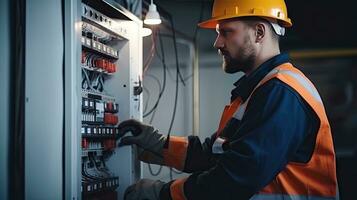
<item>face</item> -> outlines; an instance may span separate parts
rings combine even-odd
[[[247,25],[244,22],[235,20],[236,21],[221,22],[218,24],[216,29],[218,34],[215,42],[214,47],[218,49],[219,54],[223,56],[223,62],[222,66],[223,70],[227,73],[235,73],[241,71],[247,73],[252,69],[254,62],[256,58],[256,51],[254,47],[254,31]]]

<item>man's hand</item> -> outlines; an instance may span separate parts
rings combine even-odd
[[[130,186],[126,189],[124,196],[124,200],[159,200],[160,192],[162,188],[165,183],[158,180],[142,179],[137,182],[137,183]]]
[[[134,144],[138,146],[138,154],[140,160],[148,163],[157,164],[163,164],[163,148],[166,141],[166,137],[161,134],[151,126],[145,124],[133,119],[131,119],[121,123],[118,127],[119,131],[119,135],[121,135],[125,137],[121,139],[120,145],[130,145]],[[132,132],[132,136],[128,136],[124,136],[128,132]]]

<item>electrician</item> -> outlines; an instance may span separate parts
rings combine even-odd
[[[191,174],[187,177],[177,179],[167,183],[144,179],[127,188],[125,195],[126,200],[143,199],[157,200],[161,199],[186,200],[233,199],[237,200],[254,199],[265,200],[286,199],[323,200],[338,199],[338,195],[334,149],[330,127],[321,98],[314,86],[305,75],[289,62],[288,55],[280,53],[279,44],[279,37],[283,36],[286,28],[291,27],[292,23],[287,14],[287,9],[284,0],[215,0],[213,7],[212,18],[198,25],[203,28],[217,29],[217,36],[214,46],[223,57],[223,70],[229,74],[242,71],[246,74],[236,82],[231,94],[231,103],[225,107],[217,132],[202,143],[197,136],[179,137],[162,135],[153,127],[134,120],[128,120],[118,126],[121,131],[132,130],[133,136],[122,137],[122,144],[127,145],[136,144],[140,151],[139,159],[145,162],[166,165]]]

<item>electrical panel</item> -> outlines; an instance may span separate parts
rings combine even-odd
[[[141,99],[142,42],[141,31],[142,24],[140,20],[136,21],[120,8],[103,1],[86,1],[81,4],[81,31],[80,42],[81,46],[80,61],[81,79],[76,83],[81,85],[81,126],[80,131],[81,139],[80,178],[80,187],[82,199],[122,199],[123,193],[126,188],[140,177],[140,164],[135,158],[135,149],[131,147],[118,147],[119,137],[117,126],[123,120],[133,118],[141,120],[142,116]]]

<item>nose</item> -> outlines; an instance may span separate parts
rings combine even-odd
[[[218,34],[215,41],[213,46],[215,47],[213,48],[219,49],[224,47],[224,41],[221,35],[219,34]]]

